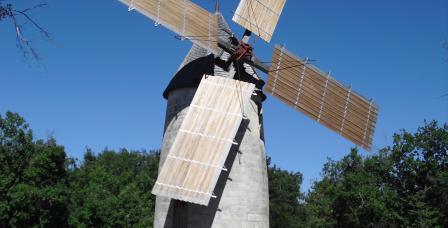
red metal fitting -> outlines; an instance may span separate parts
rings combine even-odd
[[[243,60],[250,61],[252,57],[253,53],[253,47],[250,45],[241,41],[240,42],[233,56],[233,59],[237,61]]]

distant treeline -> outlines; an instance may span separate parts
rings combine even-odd
[[[355,148],[339,161],[329,160],[323,167],[321,180],[315,182],[308,193],[299,192],[303,174],[286,171],[268,163],[271,227],[448,227],[448,124],[441,126],[434,122],[425,123],[415,134],[403,131],[393,136],[393,145],[382,149],[367,157],[362,157]],[[0,116],[0,227],[151,227],[153,221],[155,197],[150,193],[157,176],[159,157],[159,151],[129,151],[125,149],[118,151],[105,150],[97,154],[87,150],[82,161],[67,157],[63,146],[57,144],[55,139],[35,140],[31,130],[22,117],[15,113],[7,112],[5,116]]]

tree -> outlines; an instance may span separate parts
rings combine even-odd
[[[324,165],[322,180],[314,184],[313,189],[309,194],[307,198],[307,208],[310,215],[309,225],[314,226],[361,227],[383,226],[395,224],[397,219],[392,211],[395,206],[396,194],[387,186],[383,184],[381,176],[389,169],[389,164],[383,160],[366,160],[361,157],[356,149],[353,149],[349,155],[345,156],[342,160],[337,162],[331,160]]]
[[[28,14],[35,9],[46,7],[48,5],[44,3],[35,5],[32,7],[24,9],[16,9],[12,3],[4,3],[4,0],[0,0],[0,22],[8,20],[12,22],[16,36],[16,45],[18,49],[22,52],[23,56],[26,60],[34,60],[40,62],[41,58],[36,50],[32,45],[32,40],[28,39],[24,32],[24,22],[28,22],[36,29],[40,32],[45,39],[51,40],[50,34],[41,26]]]
[[[323,179],[315,183],[312,190],[307,197],[308,225],[313,226],[362,227],[388,226],[393,227],[447,227],[448,221],[448,124],[440,127],[433,121],[418,129],[414,135],[403,130],[400,134],[395,134],[393,146],[384,148],[375,155],[365,158],[359,155],[356,149],[339,161],[329,160],[324,166],[322,175]]]
[[[390,172],[390,184],[396,191],[402,201],[402,209],[401,216],[407,218],[405,225],[431,227],[438,225],[444,226],[448,225],[448,125],[446,124],[442,127],[437,126],[437,122],[433,121],[418,129],[417,133],[413,134],[403,130],[401,134],[394,135],[394,145],[386,149],[390,154],[390,158],[392,162],[392,168]]]
[[[0,223],[0,227],[27,227],[31,226],[60,227],[67,226],[68,210],[67,206],[68,198],[67,172],[65,168],[66,155],[62,146],[57,145],[55,139],[33,141],[33,137],[32,132],[22,117],[15,113],[7,112],[4,119],[0,114]]]
[[[7,112],[4,119],[0,114],[0,171],[0,227],[69,227],[151,227],[153,222],[154,206],[155,197],[150,193],[157,177],[159,157],[159,151],[144,152],[122,150],[118,152],[106,150],[96,156],[90,149],[86,152],[82,164],[77,164],[73,158],[67,158],[63,147],[56,144],[54,139],[34,141],[32,132],[22,117],[15,113]]]
[[[157,177],[159,157],[159,151],[144,152],[130,151],[123,149],[118,152],[105,149],[102,153],[95,156],[91,150],[87,150],[84,156],[84,160],[80,167],[75,168],[71,171],[69,181],[71,190],[70,215],[69,222],[71,226],[78,227],[151,227],[153,222],[155,198],[151,191]]]
[[[269,156],[267,159],[268,170],[269,186],[270,226],[274,228],[278,228],[299,227],[303,225],[306,218],[305,211],[305,207],[303,203],[304,196],[302,192],[300,192],[300,188],[302,181],[302,174],[297,172],[290,172],[279,168],[275,165],[271,166]]]
[[[310,192],[305,196],[300,190],[303,174],[282,170],[268,161],[270,211],[270,223],[272,227],[448,227],[448,125],[440,126],[434,121],[424,125],[414,134],[404,131],[394,135],[393,145],[382,149],[372,156],[362,157],[355,148],[339,161],[329,160],[323,167],[322,180],[315,182]],[[158,151],[130,151],[123,149],[117,152],[107,149],[97,155],[88,149],[81,164],[67,157],[62,146],[58,145],[54,139],[42,140],[34,140],[32,132],[22,117],[15,113],[7,112],[4,118],[0,115],[0,185],[0,227],[26,227],[30,226],[53,227],[149,227],[153,224],[155,198],[150,192],[156,180],[160,155]]]

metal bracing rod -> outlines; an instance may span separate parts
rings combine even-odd
[[[266,65],[267,64],[262,63],[262,61],[257,58],[258,57],[253,56],[250,61],[246,61],[248,64],[254,67],[267,74],[269,74],[269,72],[270,66]],[[218,46],[224,50],[232,55],[233,55],[236,50],[236,48],[235,46],[231,44],[230,40],[229,40],[218,38]]]

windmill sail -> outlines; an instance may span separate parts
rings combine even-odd
[[[286,0],[241,0],[235,13],[233,17],[233,21],[237,23],[243,27],[249,30],[257,35],[267,42],[270,42],[271,39],[285,4]]]
[[[211,197],[221,171],[225,170],[224,164],[242,119],[243,108],[246,106],[254,90],[254,84],[247,83],[216,76],[204,76],[197,90],[184,120],[161,169],[152,193],[158,195],[203,205],[207,205]]]
[[[371,151],[374,131],[378,113],[378,109],[377,105],[358,94],[351,89],[344,86],[331,77],[309,64],[307,60],[300,59],[283,48],[276,46],[273,56],[271,68],[269,73],[268,82],[265,90],[285,103],[300,111],[306,115],[346,138],[361,147]]]
[[[217,19],[216,15],[210,13],[189,0],[118,0],[129,6],[130,10],[136,10],[155,21],[156,24],[161,24],[177,34],[182,38],[188,39],[204,48],[216,54],[218,50],[217,43]]]

